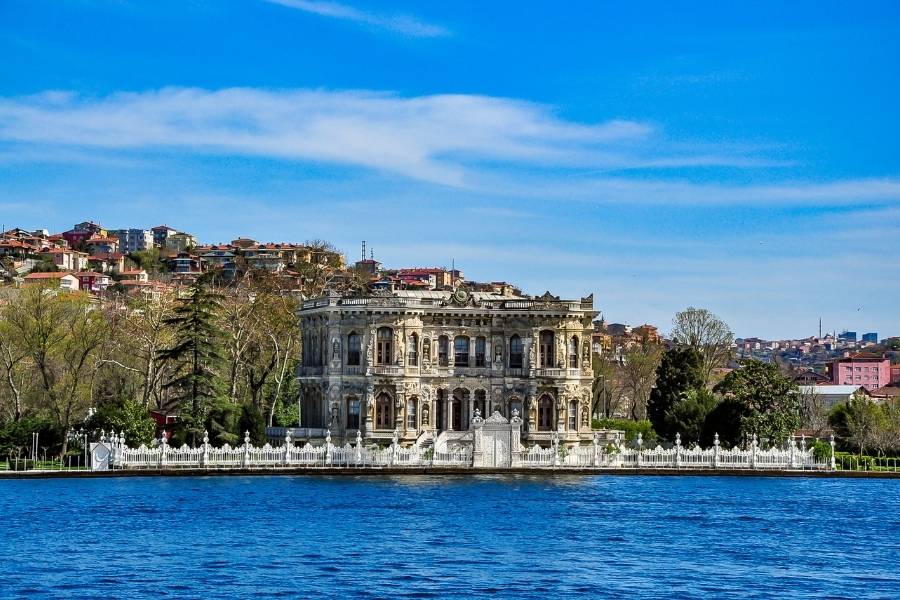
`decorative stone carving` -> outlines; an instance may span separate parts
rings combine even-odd
[[[429,418],[430,420],[430,406],[427,402],[423,404],[422,413],[422,426],[428,426],[430,423]]]

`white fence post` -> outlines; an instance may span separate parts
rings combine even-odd
[[[643,441],[642,434],[640,431],[637,433],[636,442],[637,449],[636,456],[636,467],[641,469],[643,461],[643,451],[642,447]]]
[[[290,459],[290,452],[292,444],[290,431],[286,429],[286,433],[284,443],[284,449],[282,462],[286,467],[289,463]]]
[[[362,439],[361,432],[357,429],[356,442],[355,452],[356,462],[356,466],[359,466],[362,461]]]
[[[681,438],[680,433],[676,433],[675,462],[675,467],[680,468],[682,463],[681,450]]]
[[[758,439],[755,432],[752,437],[751,446],[751,468],[756,469],[756,460],[758,444]]]
[[[592,458],[594,467],[599,467],[600,465],[599,439],[599,434],[595,432],[593,436],[592,445],[593,443],[593,453]]]
[[[163,469],[166,465],[167,443],[167,439],[165,430],[162,430],[160,441],[159,469]]]
[[[329,428],[326,433],[325,443],[324,464],[329,467],[332,463],[332,451],[331,434]]]
[[[714,443],[713,466],[714,468],[718,468],[720,459],[720,442],[718,433],[716,432],[714,436]]]
[[[249,468],[250,464],[250,439],[249,432],[250,431],[246,430],[244,439],[242,461],[242,468]]]
[[[830,468],[832,471],[836,470],[835,455],[835,442],[833,433],[830,437],[831,456],[830,459]]]
[[[208,431],[204,429],[203,444],[203,450],[201,456],[201,462],[200,466],[206,468],[209,463],[209,440]]]

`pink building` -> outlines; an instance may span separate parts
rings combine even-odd
[[[829,365],[829,373],[832,385],[851,385],[862,386],[871,392],[889,383],[891,379],[891,369],[890,360],[882,356],[869,353],[856,353],[842,358],[836,359]]]

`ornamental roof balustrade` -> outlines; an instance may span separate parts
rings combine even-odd
[[[371,296],[360,297],[331,294],[305,301],[301,310],[305,311],[330,306],[358,307],[412,308],[476,309],[518,311],[593,311],[593,295],[577,300],[562,300],[557,297],[544,296],[537,298],[513,297],[503,297],[490,292],[468,292],[464,290],[451,291],[418,291],[400,290],[395,292],[378,291]]]

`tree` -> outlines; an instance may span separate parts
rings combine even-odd
[[[141,444],[149,444],[154,438],[156,431],[156,423],[149,415],[145,407],[140,402],[129,399],[123,401],[101,405],[98,409],[86,422],[85,429],[97,435],[102,429],[108,432],[114,431],[124,436],[128,444],[135,447]]]
[[[741,432],[745,438],[754,435],[773,444],[782,442],[800,426],[800,403],[797,386],[781,374],[776,365],[753,360],[743,361],[741,368],[731,371],[713,390],[741,406]]]
[[[824,431],[828,425],[828,414],[825,405],[824,398],[816,392],[814,386],[806,386],[800,388],[798,395],[800,401],[801,411],[801,426],[812,431],[814,435],[819,435]]]
[[[592,416],[596,418],[604,418],[609,419],[617,415],[622,401],[622,392],[621,379],[617,363],[605,359],[595,354],[592,365],[593,370],[592,393]]]
[[[712,392],[704,387],[699,388],[691,388],[684,392],[683,397],[673,404],[666,412],[665,419],[666,428],[672,435],[679,434],[684,445],[700,444],[708,416],[718,405],[719,401]]]
[[[744,438],[742,431],[742,421],[745,414],[745,406],[733,398],[726,398],[721,401],[710,411],[705,419],[700,439],[700,445],[706,448],[714,444],[715,435],[719,436],[720,444],[727,448],[741,445]]]
[[[631,418],[637,420],[645,418],[647,410],[647,404],[650,393],[655,380],[655,374],[662,352],[658,346],[639,346],[630,350],[625,354],[622,365],[622,386],[625,393],[631,400]]]
[[[683,346],[670,349],[665,352],[657,369],[655,385],[649,396],[647,415],[658,435],[666,439],[672,439],[677,431],[670,429],[667,415],[674,405],[680,401],[688,391],[703,387],[704,381],[702,356],[695,348]]]
[[[18,332],[9,322],[7,313],[11,311],[10,305],[0,308],[0,376],[0,390],[5,386],[10,396],[11,406],[8,412],[13,421],[17,421],[22,418],[23,408],[23,395],[30,379],[29,360],[29,352]]]
[[[727,324],[708,310],[689,307],[675,315],[671,335],[674,341],[679,344],[690,347],[699,352],[702,358],[702,371],[704,384],[709,383],[714,369],[726,365],[732,356],[732,345],[734,341],[734,336]]]
[[[92,378],[98,367],[99,351],[108,333],[108,325],[101,311],[93,307],[87,294],[79,292],[63,293],[40,285],[23,290],[18,300],[5,313],[6,325],[27,351],[35,372],[38,406],[50,412],[57,424],[65,430],[69,429],[75,416],[86,412],[90,404]],[[66,453],[67,440],[63,440],[61,453]]]
[[[180,417],[194,446],[202,432],[201,427],[209,401],[218,395],[219,379],[216,368],[222,359],[220,352],[221,333],[216,324],[217,313],[220,308],[220,296],[208,289],[206,281],[201,277],[191,287],[187,296],[179,300],[172,317],[165,319],[165,323],[174,329],[173,345],[158,352],[158,360],[174,362],[177,369],[172,378],[164,384],[162,388],[176,390],[174,400],[182,405]]]

